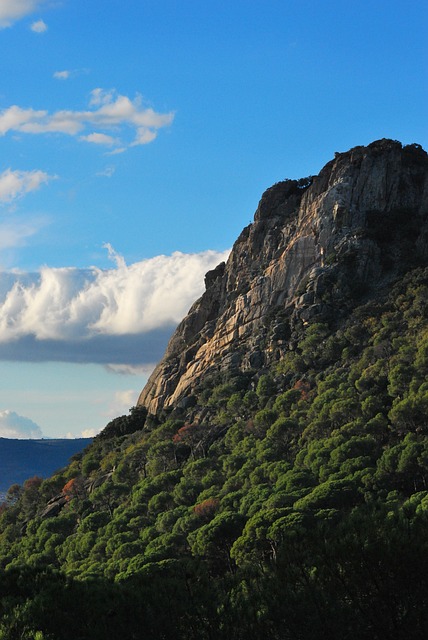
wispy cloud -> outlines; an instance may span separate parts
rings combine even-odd
[[[14,105],[0,112],[0,135],[4,135],[10,131],[31,134],[59,133],[75,136],[79,135],[79,140],[103,145],[111,147],[115,145],[122,151],[125,147],[147,144],[153,141],[157,136],[159,130],[170,125],[174,117],[174,113],[159,113],[144,105],[142,98],[139,94],[132,101],[129,97],[118,94],[115,90],[105,91],[99,88],[92,91],[88,109],[83,111],[63,110],[51,113],[46,110],[36,110],[32,108],[24,108]],[[120,131],[120,137],[111,135],[105,132]]]
[[[37,424],[30,419],[20,415],[13,411],[9,410],[0,411],[0,437],[15,439],[39,439],[43,437],[41,429]]]
[[[89,69],[85,68],[80,69],[76,69],[60,70],[53,72],[53,78],[59,80],[65,80],[89,73]]]
[[[127,376],[148,376],[153,370],[155,366],[155,362],[150,364],[143,365],[137,366],[138,365],[120,364],[109,364],[105,366],[106,370],[116,374]]]
[[[228,252],[207,251],[197,254],[174,253],[170,256],[160,256],[129,265],[109,247],[110,255],[116,266],[110,270],[43,267],[38,274],[0,273],[0,358],[77,361],[140,365],[154,362],[159,358],[165,346],[165,340],[203,290],[204,274],[226,258]]]
[[[105,155],[108,156],[115,155],[124,153],[127,150],[126,147],[120,147],[113,150],[114,151],[106,152]]]
[[[97,174],[96,175],[100,177],[107,177],[109,178],[113,176],[116,170],[116,168],[117,167],[109,165],[111,166],[107,166],[103,171],[97,172]]]
[[[0,5],[0,29],[10,27],[17,21],[33,13],[44,5],[46,0],[1,0]]]
[[[41,19],[32,23],[30,28],[33,32],[38,33],[43,33],[47,31],[48,27],[46,23]]]
[[[47,219],[42,217],[35,217],[24,221],[22,220],[9,220],[0,222],[0,250],[2,251],[12,249],[19,247],[25,246],[27,239],[37,234],[47,223]],[[2,275],[0,271],[0,280],[1,282]]]
[[[22,197],[30,192],[38,189],[41,185],[46,184],[51,180],[55,178],[40,170],[26,171],[12,170],[9,168],[0,174],[0,203],[10,203]]]
[[[63,80],[65,80],[69,78],[71,74],[71,71],[67,70],[62,70],[64,71],[57,71],[53,73],[53,77],[56,79]]]
[[[106,134],[100,133],[93,133],[86,136],[82,136],[78,139],[95,144],[109,146],[118,145],[118,139]]]

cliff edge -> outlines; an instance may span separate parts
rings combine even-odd
[[[177,328],[161,361],[157,366],[139,397],[138,404],[154,414],[179,402],[184,406],[197,388],[199,379],[209,373],[224,370],[257,370],[280,357],[292,344],[293,334],[310,322],[340,323],[360,301],[377,295],[395,279],[409,269],[428,264],[428,155],[418,144],[404,146],[397,141],[381,140],[339,154],[322,169],[318,176],[280,182],[268,189],[261,198],[252,224],[245,228],[235,243],[227,263],[223,263],[205,276],[206,290]]]

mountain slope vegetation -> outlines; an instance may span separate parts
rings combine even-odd
[[[2,515],[1,558],[3,568],[2,619],[3,638],[31,637],[34,630],[46,638],[115,638],[140,638],[245,638],[318,638],[328,633],[331,638],[424,638],[427,629],[428,511],[428,269],[417,269],[398,282],[385,299],[362,304],[336,332],[319,323],[307,326],[290,355],[260,375],[206,381],[192,413],[205,416],[198,422],[187,422],[185,410],[176,409],[155,418],[140,408],[112,422],[90,447],[63,472],[39,484],[28,481],[19,493],[12,493]],[[61,492],[67,499],[56,516],[40,517],[47,501]]]
[[[387,267],[369,287],[356,287],[352,276],[356,264],[350,251],[327,257],[336,277],[320,291],[328,312],[301,314],[309,280],[297,287],[299,317],[293,307],[270,306],[258,324],[257,347],[267,353],[244,368],[222,356],[221,366],[210,368],[204,359],[204,375],[186,378],[188,393],[176,402],[157,402],[161,395],[149,397],[161,407],[151,414],[143,403],[109,423],[94,441],[64,469],[44,481],[34,478],[10,488],[0,518],[0,640],[111,640],[115,639],[180,640],[320,640],[424,640],[428,633],[428,267],[421,240],[425,227],[418,226],[417,264],[409,247],[417,235],[403,233],[402,216],[410,218],[406,209],[394,229],[394,218],[384,239],[376,217],[369,230],[382,245]],[[182,341],[189,368],[196,352]],[[171,380],[170,359],[161,366]],[[377,245],[364,241],[378,260]],[[174,345],[187,335],[181,326]],[[162,389],[162,379],[156,376],[156,389]],[[378,144],[369,153],[383,153]],[[201,310],[212,324],[212,313]],[[203,334],[195,323],[192,332]]]

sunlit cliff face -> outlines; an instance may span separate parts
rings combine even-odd
[[[417,144],[404,147],[396,141],[382,140],[365,147],[357,147],[329,162],[316,178],[281,182],[266,191],[259,204],[253,224],[246,228],[236,242],[226,265],[207,275],[207,291],[194,305],[173,336],[164,357],[140,395],[139,403],[153,413],[186,397],[197,384],[198,379],[208,371],[259,368],[281,355],[287,347],[285,338],[275,339],[275,327],[280,313],[287,314],[290,331],[309,322],[331,320],[338,321],[364,295],[370,295],[411,264],[418,265],[422,257],[427,255],[428,205],[427,182],[428,156]]]

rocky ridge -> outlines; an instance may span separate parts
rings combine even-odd
[[[220,370],[259,370],[279,357],[293,345],[293,335],[310,322],[339,323],[360,300],[376,295],[402,272],[428,262],[428,154],[418,145],[402,146],[398,141],[380,140],[365,147],[360,146],[339,154],[322,169],[318,176],[277,183],[263,194],[255,214],[254,222],[244,229],[234,245],[228,261],[205,275],[206,291],[192,307],[171,338],[165,354],[140,395],[138,404],[154,414],[177,403],[186,406],[201,377]]]

